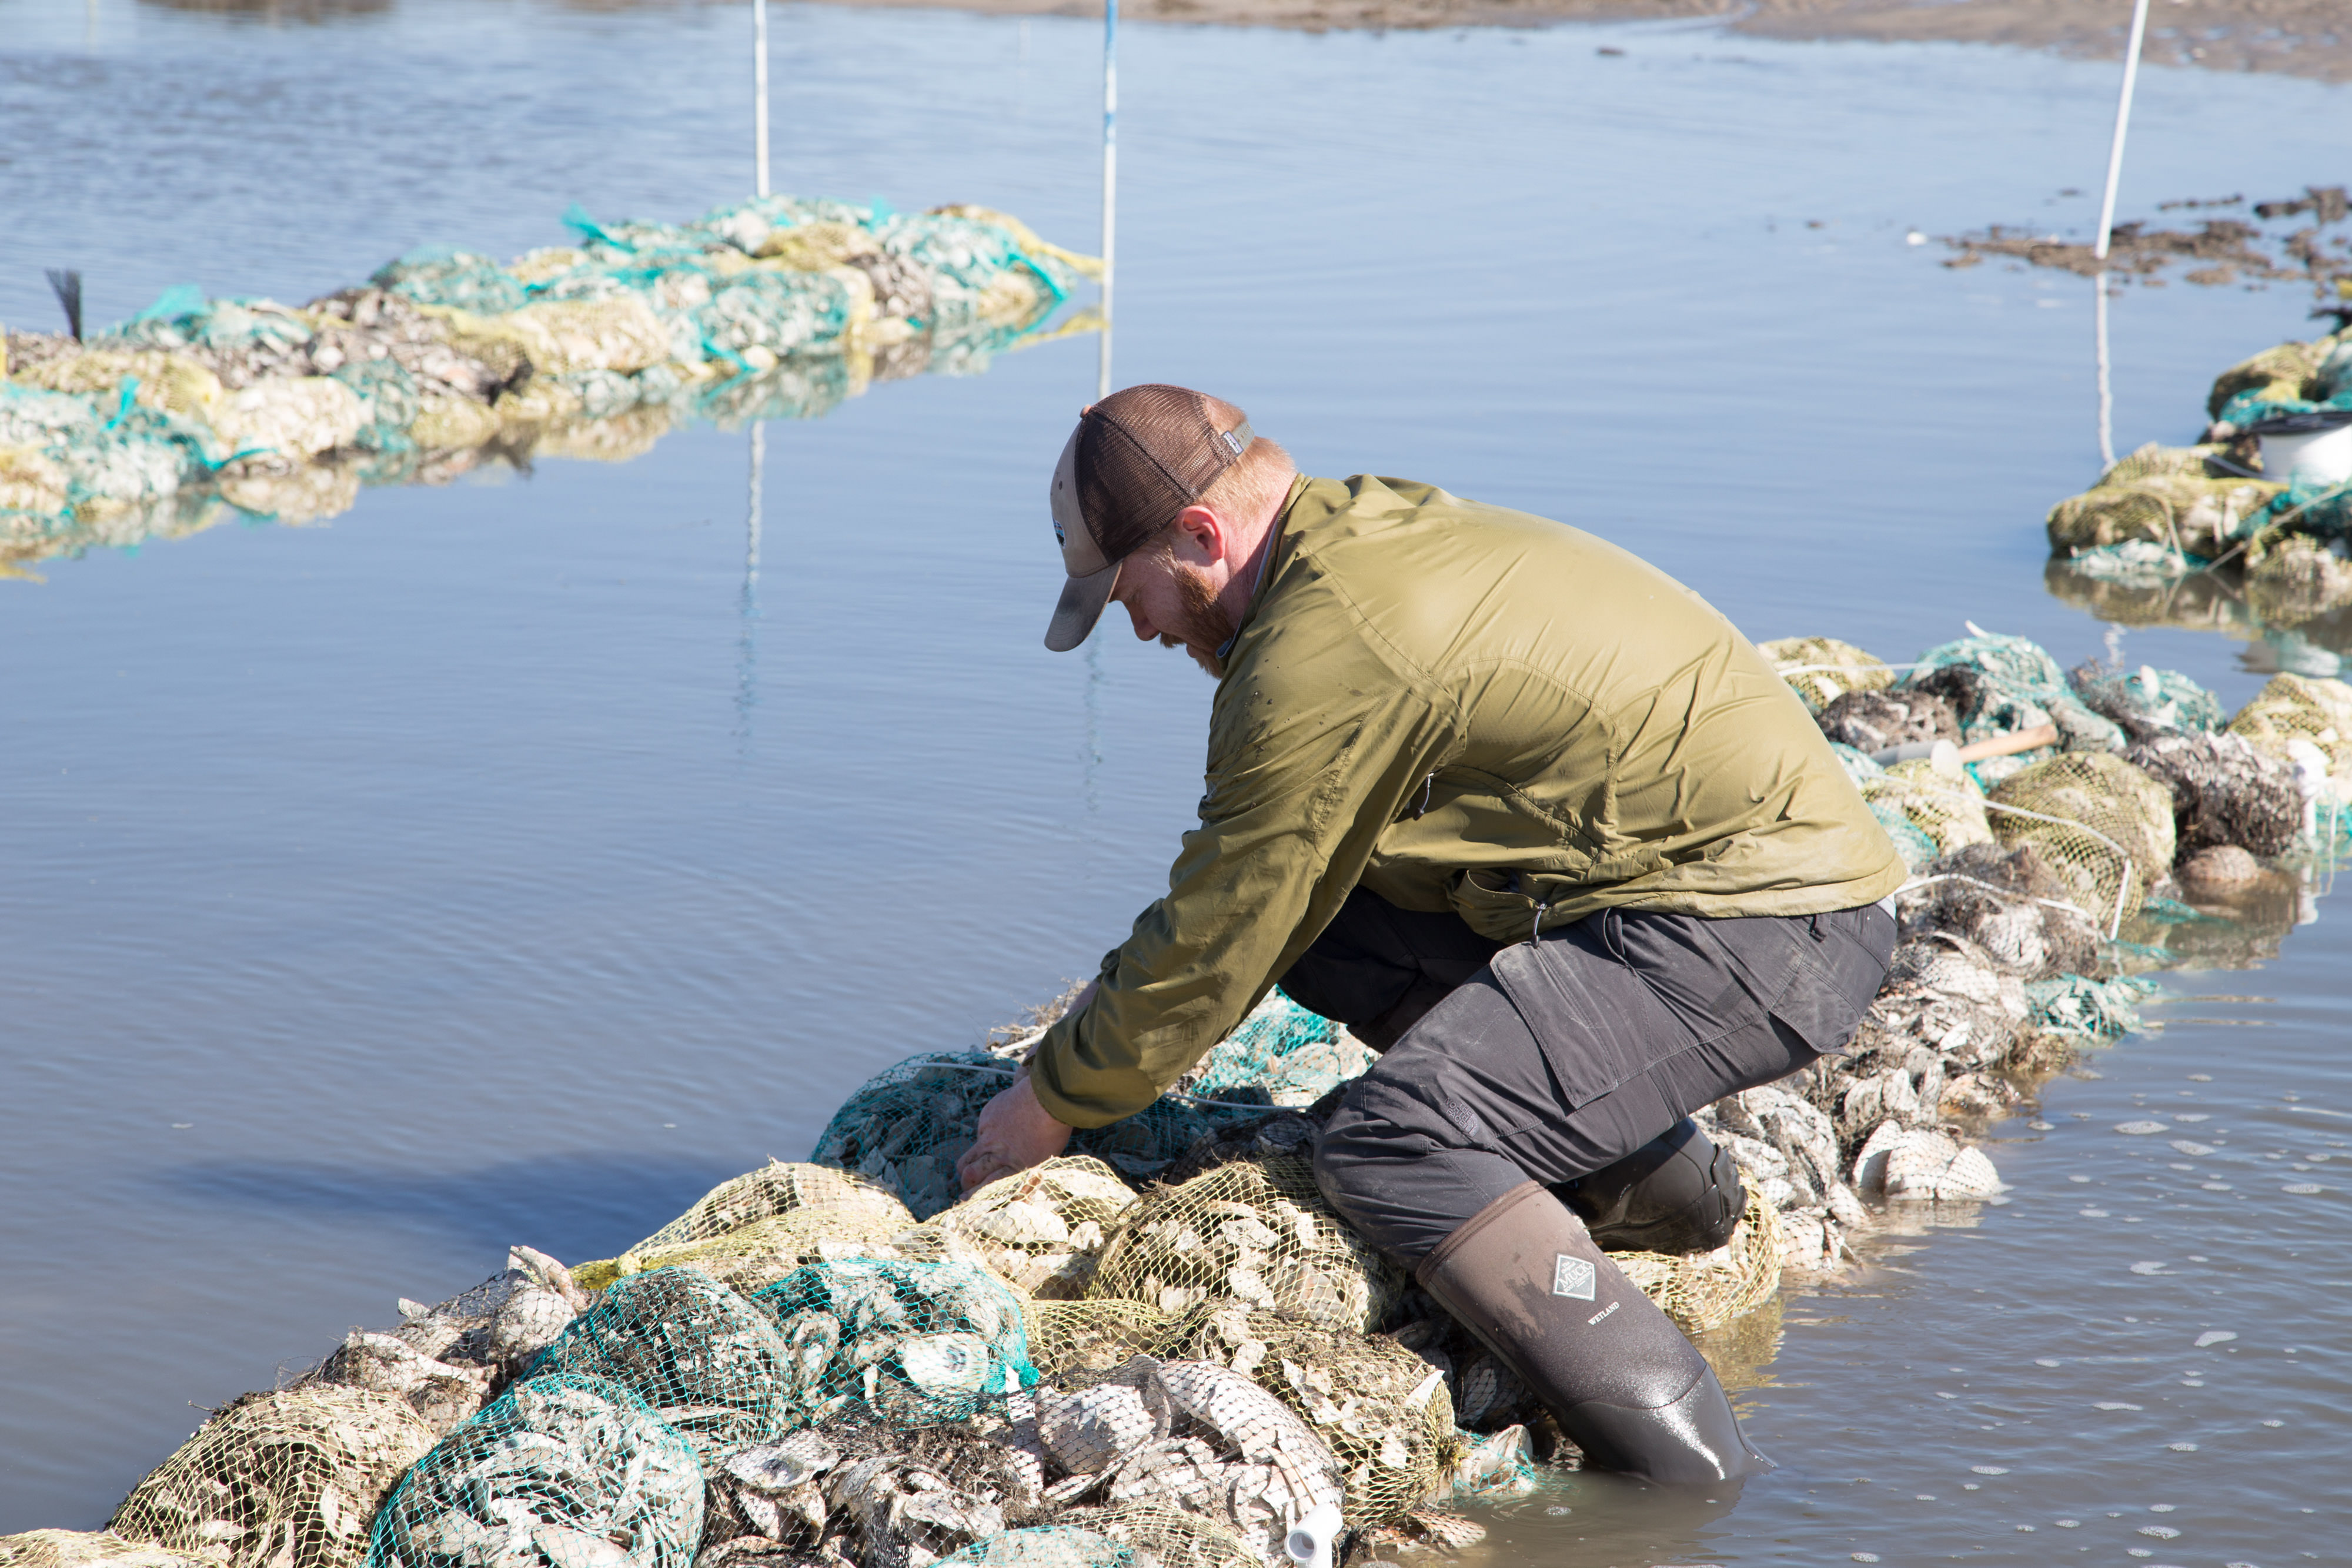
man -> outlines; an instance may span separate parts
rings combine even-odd
[[[1074,649],[1114,601],[1142,637],[1183,649],[1216,678],[1204,795],[1169,885],[1034,1053],[1026,1075],[988,1105],[959,1171],[968,1186],[1053,1156],[1071,1134],[1139,1112],[1203,1054],[1275,984],[1386,1052],[1344,1095],[1316,1145],[1316,1176],[1331,1204],[1513,1368],[1595,1463],[1665,1481],[1718,1481],[1761,1467],[1704,1360],[1601,1250],[1582,1213],[1628,1240],[1717,1245],[1738,1213],[1736,1176],[1685,1118],[1693,1110],[1843,1050],[1885,974],[1904,868],[1797,697],[1719,613],[1650,565],[1575,528],[1391,478],[1307,479],[1229,403],[1174,386],[1126,389],[1084,412],[1055,467],[1050,505],[1067,576],[1045,644]]]

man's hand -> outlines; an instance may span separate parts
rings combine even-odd
[[[1074,1129],[1052,1117],[1038,1101],[1024,1071],[1011,1086],[992,1099],[979,1116],[974,1143],[958,1162],[957,1173],[966,1194],[1001,1176],[1029,1168],[1058,1155],[1066,1147]]]

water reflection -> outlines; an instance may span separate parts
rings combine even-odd
[[[2247,579],[2233,565],[2172,575],[2118,576],[2086,569],[2075,559],[2053,559],[2045,565],[2044,585],[2054,597],[2107,622],[2132,627],[2160,627],[2219,632],[2245,643],[2240,663],[2251,672],[2342,678],[2352,656],[2352,603],[2313,609]]]

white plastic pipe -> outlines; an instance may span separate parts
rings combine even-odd
[[[2146,32],[2149,0],[2137,0],[2125,56],[2125,67],[2094,256],[2102,261],[2107,259],[2120,175],[2139,61]]]
[[[754,69],[755,193],[764,198],[771,193],[770,147],[769,57],[766,0],[752,0],[754,32]]]
[[[1097,399],[1108,396],[1111,387],[1112,340],[1112,296],[1115,256],[1116,189],[1117,37],[1118,0],[1105,0],[1102,236],[1101,330],[1098,347]]]
[[[1341,1511],[1337,1506],[1326,1503],[1311,1511],[1286,1533],[1284,1545],[1285,1553],[1292,1563],[1302,1568],[1331,1568],[1333,1543],[1342,1525]]]

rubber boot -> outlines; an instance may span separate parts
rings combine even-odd
[[[1693,1121],[1685,1117],[1663,1135],[1618,1162],[1551,1189],[1585,1224],[1597,1244],[1609,1250],[1641,1250],[1679,1255],[1712,1250],[1727,1244],[1744,1213],[1747,1196],[1729,1150],[1714,1145]]]
[[[1744,1439],[1723,1389],[1702,1356],[1668,1318],[1596,1246],[1584,1225],[1543,1186],[1530,1181],[1495,1200],[1448,1237],[1416,1270],[1417,1282],[1519,1376],[1595,1466],[1671,1485],[1738,1479],[1773,1467]]]

